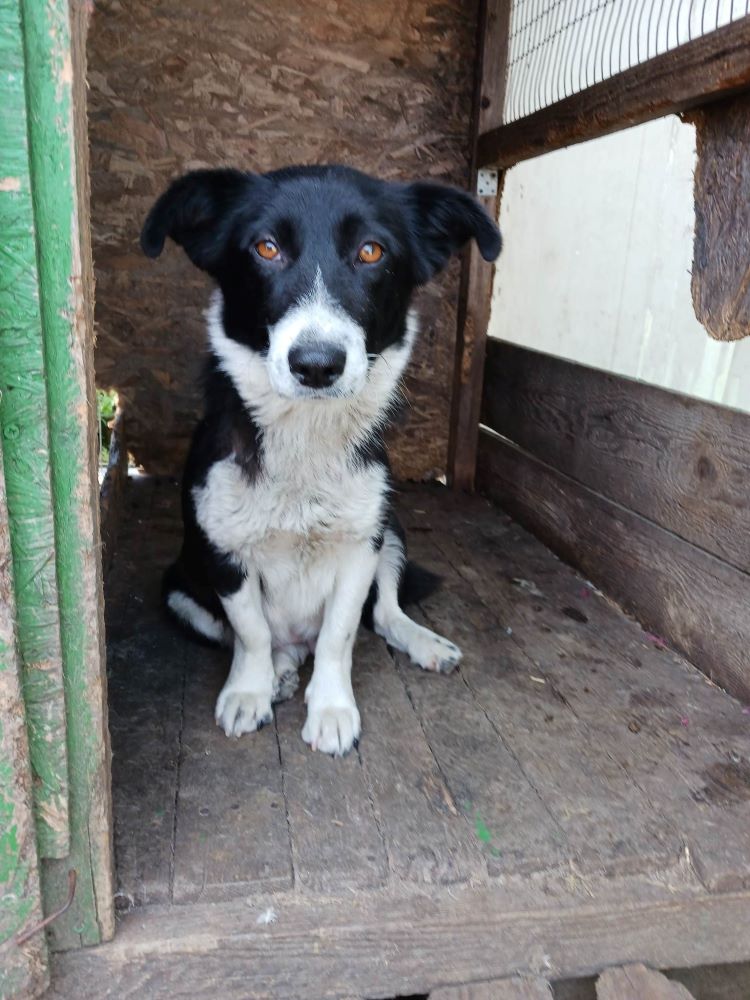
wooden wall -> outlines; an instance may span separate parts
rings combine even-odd
[[[151,470],[178,470],[200,405],[196,385],[204,344],[202,313],[209,285],[174,246],[156,264],[141,255],[136,241],[146,210],[172,177],[190,168],[230,164],[261,171],[296,162],[344,162],[387,178],[435,178],[466,185],[468,178],[469,126],[474,59],[475,3],[461,0],[382,0],[374,5],[351,0],[140,0],[103,0],[95,5],[89,38],[92,211],[97,287],[97,378],[100,385],[116,387],[128,408],[129,445],[136,458]],[[396,474],[416,478],[442,473],[445,469],[459,268],[456,261],[442,279],[421,295],[423,333],[407,385],[412,406],[393,443]]]
[[[750,416],[491,339],[485,373],[482,422],[488,429],[481,433],[477,477],[479,489],[497,501],[652,630],[656,644],[662,638],[682,651],[708,676],[748,702],[750,696]]]

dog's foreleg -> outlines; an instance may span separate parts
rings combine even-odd
[[[313,749],[336,755],[343,755],[350,750],[360,733],[360,717],[353,694],[351,678],[352,653],[363,606],[373,580],[378,554],[367,544],[349,547],[341,556],[333,590],[325,605],[323,622],[316,646],[313,675],[306,691],[307,717],[302,733],[303,738]]]
[[[404,544],[395,532],[387,529],[376,569],[377,598],[373,611],[374,630],[392,647],[408,654],[413,663],[427,670],[448,673],[454,669],[461,660],[461,651],[455,644],[409,618],[400,607],[398,595],[399,586],[405,563]]]
[[[272,656],[271,633],[263,612],[260,582],[257,572],[251,570],[243,580],[239,589],[230,595],[221,597],[222,604],[235,634],[233,659],[229,675],[216,703],[216,720],[228,736],[237,736],[254,731],[272,720],[271,706],[275,677]]]

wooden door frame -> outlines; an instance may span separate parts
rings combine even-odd
[[[675,112],[682,112],[750,89],[750,15],[634,67],[512,123],[503,124],[512,0],[480,0],[477,46],[478,67],[472,121],[471,182],[475,191],[478,168],[493,168],[501,172],[497,197],[482,200],[488,211],[498,216],[503,171],[522,161],[576,143],[596,138]],[[473,492],[475,481],[484,365],[494,272],[472,245],[464,258],[459,303],[447,473],[449,484],[456,489]]]

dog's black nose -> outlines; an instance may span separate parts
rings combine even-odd
[[[334,384],[344,370],[346,362],[346,352],[333,344],[325,343],[314,343],[307,345],[293,347],[290,351],[288,358],[290,370],[300,384],[307,387],[316,388],[327,388]]]

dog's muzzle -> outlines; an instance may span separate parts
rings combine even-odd
[[[332,343],[322,342],[311,342],[294,346],[290,349],[288,357],[289,368],[294,378],[300,385],[314,389],[324,389],[332,387],[343,373],[346,365],[347,355],[345,350]]]

